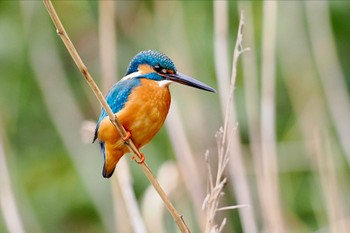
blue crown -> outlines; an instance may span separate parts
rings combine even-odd
[[[153,50],[150,50],[146,51],[142,51],[137,54],[131,61],[127,70],[126,75],[130,74],[134,72],[138,71],[138,69],[139,65],[143,64],[147,64],[153,67],[157,66],[157,65],[168,70],[172,70],[176,72],[176,68],[174,64],[169,57],[159,52]]]

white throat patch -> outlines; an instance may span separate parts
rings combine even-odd
[[[170,84],[174,82],[170,80],[161,80],[163,81],[158,81],[159,88],[160,87],[166,87],[170,85]]]

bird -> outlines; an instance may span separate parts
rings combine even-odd
[[[159,52],[152,50],[140,51],[131,61],[123,78],[111,87],[106,97],[106,100],[112,111],[126,130],[126,136],[122,138],[110,120],[104,108],[102,108],[96,127],[93,142],[98,140],[104,160],[102,174],[104,178],[110,178],[113,174],[116,166],[121,157],[130,152],[125,143],[130,137],[138,150],[151,141],[151,140],[161,128],[165,120],[169,110],[171,101],[171,97],[169,89],[169,85],[175,82],[196,88],[211,92],[216,92],[215,89],[197,80],[179,72],[170,58]],[[142,157],[137,163],[144,163],[144,156],[141,152]]]

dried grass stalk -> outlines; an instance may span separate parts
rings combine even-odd
[[[217,141],[218,159],[217,171],[214,177],[210,161],[209,152],[207,151],[205,155],[205,159],[207,163],[208,173],[208,193],[204,200],[202,208],[206,211],[206,226],[205,233],[218,233],[222,231],[226,223],[226,218],[223,219],[220,224],[215,223],[215,218],[218,211],[233,209],[248,206],[246,205],[219,207],[220,199],[224,194],[223,189],[227,181],[227,177],[224,177],[224,170],[228,164],[231,145],[238,126],[238,123],[232,129],[230,125],[230,120],[232,109],[233,94],[235,85],[238,59],[243,52],[249,50],[242,47],[242,31],[244,23],[243,17],[243,13],[241,13],[240,23],[234,52],[232,72],[229,95],[226,105],[224,127],[221,127],[215,136]]]

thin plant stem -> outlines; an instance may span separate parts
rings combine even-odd
[[[277,18],[277,2],[264,2],[263,7],[263,23],[262,46],[262,73],[261,77],[262,83],[261,106],[261,152],[262,150],[261,159],[262,178],[261,180],[259,193],[261,199],[264,222],[267,232],[287,232],[284,226],[284,222],[280,200],[278,178],[278,170],[276,144],[275,115],[276,117],[275,108],[275,82],[275,46]]]
[[[242,205],[229,206],[218,208],[217,211],[221,211],[230,210],[241,208],[249,207],[250,206],[246,204],[242,204]]]
[[[232,70],[231,76],[230,89],[228,99],[226,105],[225,119],[224,126],[224,131],[223,140],[227,139],[226,134],[228,132],[229,122],[231,112],[230,110],[230,106],[233,100],[233,92],[234,92],[237,75],[237,65],[239,56],[244,52],[249,50],[249,48],[243,48],[242,43],[243,39],[243,35],[244,17],[242,11],[241,13],[240,20],[235,47],[233,55]]]
[[[89,73],[87,68],[80,57],[64,28],[50,0],[43,0],[44,4],[45,5],[50,16],[57,29],[58,34],[62,40],[73,59],[82,74],[90,87],[105,110],[108,116],[122,138],[126,136],[126,131],[120,122],[107,103],[105,99],[100,90]],[[190,231],[182,217],[177,211],[156,179],[148,166],[145,162],[140,164],[143,171],[162,199],[168,210],[172,216],[174,220],[178,226],[181,232],[190,232]],[[126,145],[132,154],[136,155],[140,160],[142,156],[136,147],[131,139],[126,140]]]
[[[4,218],[4,222],[7,229],[9,233],[25,233],[25,227],[22,222],[16,201],[16,199],[12,188],[11,181],[6,159],[5,152],[3,145],[2,133],[0,130],[0,182],[1,186],[0,193],[0,211]]]
[[[238,141],[234,134],[237,133],[237,123],[234,128],[230,128],[235,125],[231,119],[231,115],[234,119],[234,112],[231,106],[233,102],[233,95],[237,72],[237,64],[239,56],[245,51],[247,50],[242,47],[242,32],[244,21],[243,13],[241,13],[237,38],[233,56],[232,71],[230,87],[228,92],[229,96],[221,96],[221,102],[226,101],[224,125],[216,134],[218,153],[218,165],[214,180],[212,176],[213,174],[209,162],[209,157],[207,152],[206,159],[208,169],[209,177],[208,193],[203,203],[203,207],[206,211],[207,219],[205,233],[218,233],[222,231],[226,223],[226,219],[223,219],[220,225],[215,223],[215,216],[218,211],[240,208],[247,205],[232,206],[224,207],[219,208],[219,203],[220,197],[224,194],[222,190],[227,181],[227,177],[224,177],[224,171],[230,160],[229,156],[232,154],[232,147],[234,142],[239,145]],[[222,9],[224,3],[215,3],[215,7]],[[241,174],[244,174],[243,170],[241,169]]]
[[[116,22],[115,18],[116,14],[116,8],[117,2],[113,1],[100,1],[99,4],[99,40],[100,66],[101,64],[101,76],[102,90],[105,94],[111,86],[115,83],[118,71],[116,66],[117,62],[117,44],[116,25],[115,27]]]
[[[224,119],[224,130],[226,132],[222,139],[222,143],[229,139],[232,129],[236,123],[235,103],[232,94],[234,91],[237,73],[237,64],[239,56],[245,51],[248,50],[242,47],[242,33],[244,22],[243,12],[241,12],[241,17],[234,50],[233,53],[233,59],[231,67],[231,82],[228,74],[224,76],[228,67],[227,62],[216,62],[216,71],[219,87],[223,87],[223,91],[220,90],[220,101],[222,108]],[[243,203],[251,205],[252,201],[252,195],[249,186],[246,174],[246,168],[243,159],[243,154],[240,139],[240,133],[237,132],[232,139],[232,143],[230,143],[229,155],[230,157],[228,170],[230,177],[230,181],[234,190],[238,203]],[[223,1],[214,1],[214,25],[221,28],[214,29],[216,34],[222,34],[215,36],[215,50],[216,58],[225,57],[225,60],[230,61],[225,49],[220,43],[228,43],[221,39],[227,37],[227,28],[222,27],[228,22],[227,6],[227,2]],[[257,224],[255,219],[254,208],[248,209],[239,209],[243,231],[253,233],[257,232]]]

